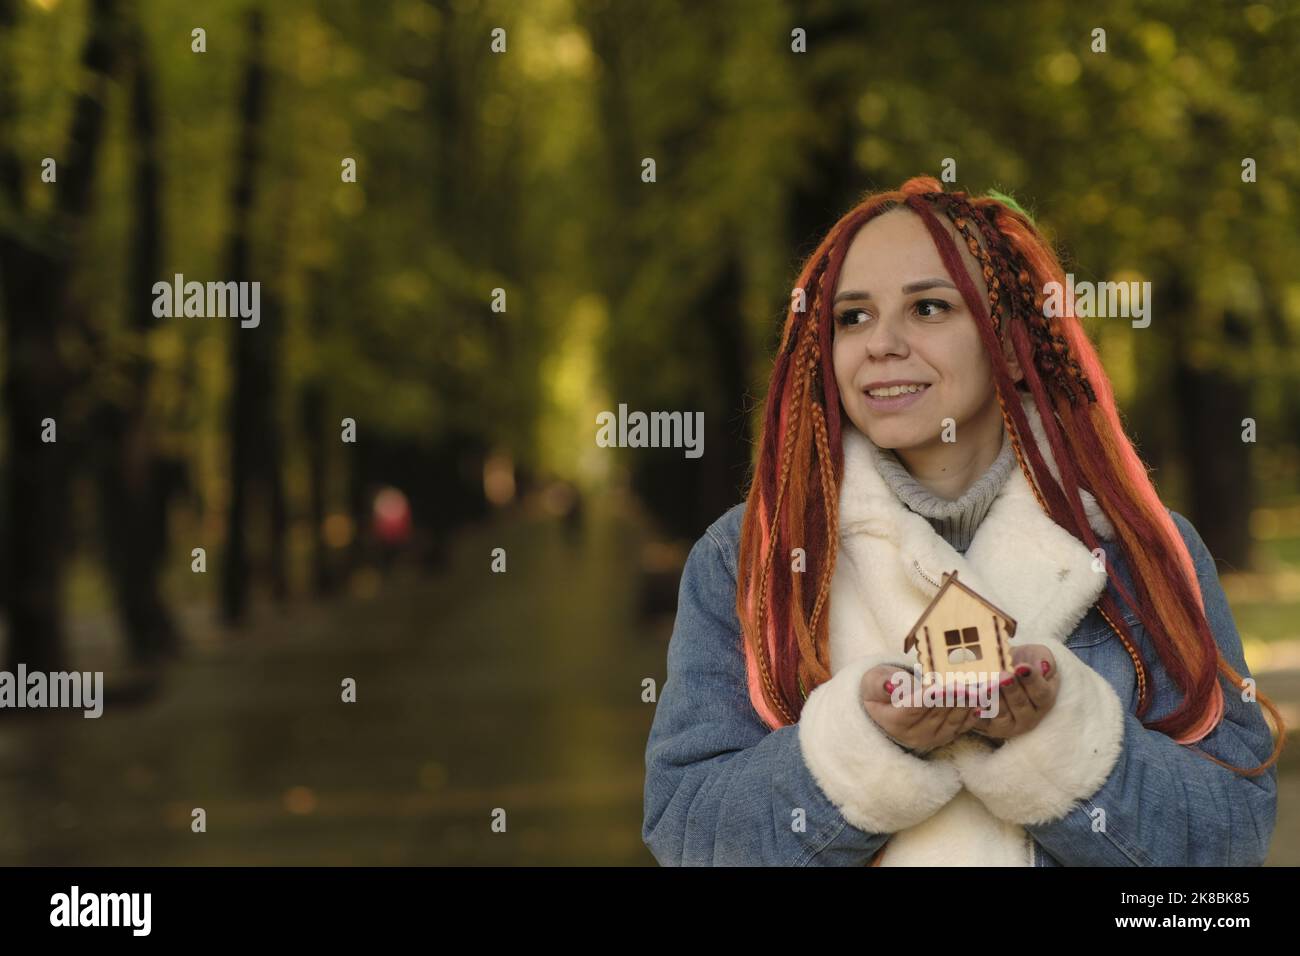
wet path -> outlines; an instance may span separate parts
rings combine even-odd
[[[635,614],[640,537],[637,522],[596,509],[580,543],[569,539],[556,521],[541,518],[473,530],[458,540],[452,562],[439,577],[391,581],[377,598],[297,608],[284,617],[265,609],[250,632],[226,639],[198,634],[189,657],[173,669],[155,702],[128,709],[109,707],[98,721],[64,713],[0,722],[0,864],[653,864],[640,839],[644,747],[654,705],[640,702],[641,679],[661,675],[668,622],[639,624]],[[490,574],[490,551],[507,548],[507,572]],[[207,811],[207,833],[191,833],[191,809]],[[357,681],[357,703],[339,700],[344,677]],[[506,832],[491,830],[494,808],[506,810]]]
[[[661,681],[671,614],[649,625],[638,618],[642,525],[607,501],[594,503],[581,540],[572,540],[553,518],[517,518],[467,532],[456,542],[447,568],[435,577],[398,576],[374,598],[301,605],[284,614],[264,608],[250,630],[230,637],[213,628],[206,611],[189,624],[190,650],[149,704],[108,707],[99,721],[65,713],[0,719],[0,864],[81,865],[188,864],[466,864],[653,865],[640,840],[645,744],[654,706],[640,701],[642,679]],[[1300,751],[1295,736],[1283,755],[1279,817],[1270,864],[1300,865]],[[1259,674],[1262,686],[1293,713],[1300,698],[1300,668]],[[348,676],[357,681],[357,704],[340,701],[341,681]],[[506,573],[490,573],[491,549],[507,550]],[[207,833],[191,832],[191,809],[206,809]],[[491,830],[494,808],[506,810],[506,832]],[[666,596],[671,613],[676,575]]]

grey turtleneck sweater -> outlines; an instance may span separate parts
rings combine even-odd
[[[958,552],[964,554],[973,539],[976,530],[1008,478],[1016,461],[1013,448],[1004,429],[1000,452],[990,468],[955,501],[938,497],[914,478],[893,450],[879,448],[872,442],[868,442],[876,466],[883,480],[910,510],[925,517],[940,535]]]

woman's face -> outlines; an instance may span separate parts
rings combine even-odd
[[[1001,441],[1001,414],[996,399],[990,360],[978,335],[975,320],[947,274],[929,232],[917,214],[902,207],[880,215],[860,229],[850,244],[833,299],[833,364],[843,406],[854,425],[879,447],[901,452],[939,446],[946,417],[954,420],[957,443],[966,438]],[[981,271],[962,241],[940,215],[940,221],[949,229],[981,296],[988,297]],[[902,394],[872,396],[882,382],[918,385],[920,390],[904,389]],[[1019,369],[1012,360],[1013,378],[1019,379]]]

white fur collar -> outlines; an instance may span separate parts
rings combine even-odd
[[[1104,590],[1107,575],[1086,546],[1043,512],[1017,463],[962,556],[922,516],[911,511],[899,500],[875,468],[867,437],[847,420],[842,435],[845,460],[839,507],[841,559],[860,598],[867,597],[863,589],[884,596],[892,590],[880,576],[886,562],[897,585],[905,585],[912,600],[887,599],[868,601],[885,619],[877,621],[882,632],[898,640],[863,633],[860,616],[855,626],[831,634],[832,663],[865,653],[902,652],[902,641],[919,615],[911,613],[919,600],[921,609],[937,591],[944,572],[958,571],[962,581],[1013,616],[1026,642],[1045,636],[1064,642]],[[1026,414],[1053,476],[1058,474],[1033,397],[1021,393]],[[1113,540],[1114,529],[1090,493],[1080,490],[1086,516],[1099,538]],[[831,599],[832,609],[861,602]]]

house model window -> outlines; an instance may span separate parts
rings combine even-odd
[[[981,649],[979,645],[979,632],[977,627],[967,627],[961,630],[951,629],[944,632],[947,658],[950,663],[967,663],[980,660],[982,656]]]

